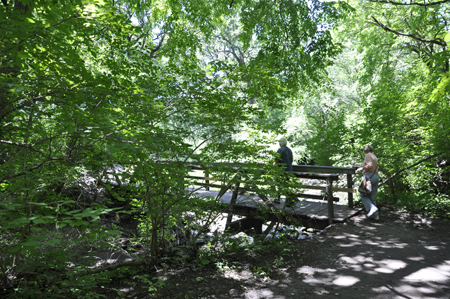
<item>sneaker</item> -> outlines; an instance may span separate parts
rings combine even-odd
[[[379,215],[377,215],[373,217],[374,220],[379,221]]]
[[[370,217],[379,210],[378,209],[378,208],[374,206],[370,209],[370,210],[368,214],[366,215],[369,217]]]

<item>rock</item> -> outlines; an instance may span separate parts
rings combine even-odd
[[[232,236],[231,239],[234,239],[241,240],[241,244],[239,245],[243,246],[247,244],[252,244],[254,242],[254,238],[250,236],[249,236],[243,232],[241,232],[237,234]]]

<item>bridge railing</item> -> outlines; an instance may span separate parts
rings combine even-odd
[[[342,174],[346,175],[346,188],[334,187],[331,189],[335,192],[344,192],[348,194],[348,206],[353,209],[353,193],[357,192],[353,187],[353,176],[356,172],[356,168],[352,167],[334,167],[330,166],[300,165],[293,165],[293,172],[310,173],[324,173],[342,175]],[[307,189],[312,189],[325,190],[324,187],[319,186],[307,185],[302,186]]]
[[[328,204],[328,211],[330,224],[334,216],[334,207],[333,202],[340,199],[333,196],[333,192],[344,192],[348,193],[348,206],[353,209],[353,194],[355,191],[353,188],[353,179],[352,177],[355,173],[355,168],[347,167],[314,166],[306,165],[293,165],[293,169],[292,174],[299,179],[311,179],[324,181],[326,186],[307,185],[301,184],[301,189],[316,190],[321,190],[325,191],[325,196],[312,194],[296,193],[297,197],[316,199],[326,199]],[[194,170],[201,170],[204,172],[203,176],[199,175],[190,175],[186,178],[197,180],[193,182],[196,185],[205,187],[207,191],[211,187],[222,188],[226,185],[230,184],[234,186],[233,196],[231,202],[232,207],[235,204],[239,190],[242,192],[249,191],[257,191],[247,187],[240,187],[240,182],[231,182],[232,178],[219,178],[210,176],[210,172],[224,166],[229,170],[241,171],[249,165],[236,163],[215,163],[205,166],[197,162],[185,162],[185,166],[189,167]],[[345,174],[347,178],[347,188],[333,187],[333,182],[339,181],[339,174]],[[267,165],[260,165],[260,169],[262,172]],[[219,185],[217,182],[223,182]]]

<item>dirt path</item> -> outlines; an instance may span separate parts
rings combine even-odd
[[[249,299],[320,298],[332,297],[345,298],[450,298],[450,222],[446,220],[427,219],[418,215],[411,215],[382,208],[379,222],[368,219],[362,214],[355,216],[346,223],[332,225],[321,234],[310,239],[294,241],[277,256],[272,254],[259,260],[252,257],[250,262],[238,257],[218,271],[218,264],[207,268],[195,269],[195,268],[161,271],[160,275],[166,276],[168,282],[167,287],[159,291],[158,298],[245,298]],[[264,264],[271,265],[266,268],[260,266]]]

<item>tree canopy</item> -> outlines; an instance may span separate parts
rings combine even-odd
[[[393,1],[243,0],[147,1],[127,0],[115,1],[87,0],[55,1],[3,0],[0,6],[0,172],[0,231],[8,240],[0,243],[0,251],[9,253],[1,258],[1,272],[21,271],[25,259],[39,261],[43,256],[33,256],[41,247],[64,248],[64,235],[60,231],[49,237],[42,232],[43,226],[88,228],[114,209],[79,191],[81,185],[112,190],[111,171],[116,165],[129,169],[113,179],[116,184],[132,187],[133,196],[125,200],[121,194],[114,194],[119,201],[125,201],[139,213],[153,257],[159,255],[158,239],[164,238],[164,226],[174,225],[188,211],[206,215],[205,202],[192,199],[186,174],[190,171],[180,163],[195,158],[198,163],[230,162],[271,163],[274,154],[266,147],[279,134],[285,134],[297,152],[315,157],[323,165],[350,166],[361,161],[362,145],[372,144],[380,161],[380,168],[385,184],[381,197],[396,204],[445,216],[449,203],[449,83],[450,79],[448,42],[450,38],[448,1]],[[118,233],[113,229],[93,228],[88,238]],[[234,174],[234,169],[220,169],[223,176]]]

